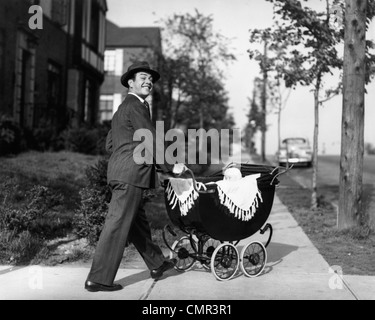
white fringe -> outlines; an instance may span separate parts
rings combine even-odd
[[[262,195],[261,197],[261,192],[258,190],[251,206],[248,210],[244,210],[236,206],[232,201],[223,191],[220,187],[221,186],[217,186],[218,193],[219,195],[220,203],[229,209],[230,212],[234,214],[235,217],[243,221],[248,221],[252,219],[259,205],[259,201],[263,203]]]
[[[187,198],[184,202],[181,202],[174,191],[172,186],[169,182],[165,191],[167,194],[167,198],[172,209],[174,209],[178,203],[179,205],[180,211],[182,216],[186,216],[189,210],[193,207],[194,203],[195,200],[199,197],[199,193],[193,188],[191,192]],[[197,182],[200,191],[202,186],[198,183]]]
[[[252,219],[255,213],[259,206],[259,203],[263,201],[261,194],[258,188],[254,200],[250,208],[246,210],[244,210],[235,205],[231,199],[223,192],[223,191],[218,184],[217,187],[218,193],[221,205],[223,205],[238,219],[244,221],[248,221]],[[165,191],[167,195],[167,199],[170,205],[172,210],[178,205],[182,216],[186,216],[188,212],[193,206],[195,201],[199,197],[199,193],[193,188],[187,199],[182,203],[174,191],[170,181],[167,186]],[[202,188],[206,189],[205,185],[201,183],[197,183],[199,191]]]

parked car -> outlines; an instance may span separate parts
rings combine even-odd
[[[283,140],[281,144],[280,149],[277,153],[277,160],[280,166],[286,166],[287,164],[304,165],[308,167],[312,166],[312,149],[308,140],[308,139],[297,137],[291,137]]]

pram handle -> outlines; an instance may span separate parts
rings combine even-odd
[[[184,171],[187,172],[191,175],[193,182],[193,187],[196,192],[203,194],[214,193],[215,191],[214,189],[200,190],[199,189],[197,185],[197,180],[196,182],[195,176],[192,170],[188,168]]]
[[[188,172],[191,177],[193,181],[193,187],[196,192],[203,194],[214,193],[215,191],[214,189],[200,190],[197,183],[195,176],[192,170],[188,168],[186,168],[186,170],[182,173]],[[163,171],[157,168],[156,170],[157,172],[161,172]],[[162,183],[162,186],[164,186],[164,180]]]
[[[270,184],[271,185],[273,185],[274,180],[281,175],[286,173],[292,169],[294,165],[293,164],[288,168],[287,168],[279,166],[274,169],[271,173],[272,176],[273,174],[276,170],[281,169],[279,168],[285,169],[285,170],[276,174],[273,178]]]

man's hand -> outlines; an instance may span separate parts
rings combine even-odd
[[[182,163],[178,163],[176,164],[175,164],[172,171],[173,173],[174,174],[178,176],[182,175],[188,168]]]

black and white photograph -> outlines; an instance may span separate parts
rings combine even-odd
[[[133,312],[136,318],[151,316],[177,318],[204,316],[233,317],[245,313],[249,300],[375,300],[375,125],[375,9],[374,0],[22,0],[0,0],[0,300],[106,300],[135,301]]]

